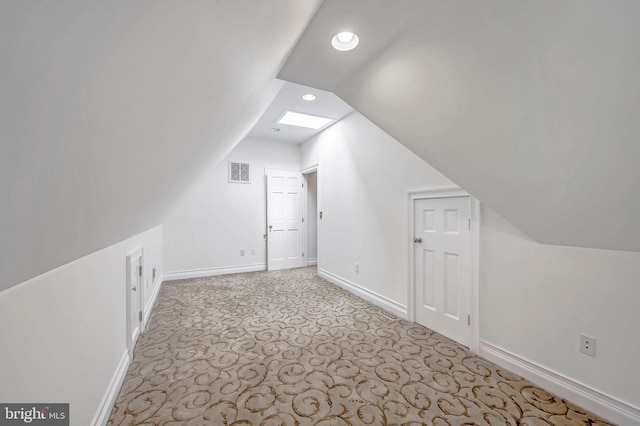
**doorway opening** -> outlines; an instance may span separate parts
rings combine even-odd
[[[300,172],[272,169],[266,169],[267,205],[267,225],[265,234],[267,242],[267,270],[287,269],[307,266],[318,265],[320,241],[319,230],[319,221],[322,217],[319,202],[320,198],[319,165],[314,165]]]
[[[304,178],[306,191],[304,192],[305,196],[304,207],[304,224],[306,255],[306,266],[318,265],[318,190],[318,175],[317,168],[303,174]]]

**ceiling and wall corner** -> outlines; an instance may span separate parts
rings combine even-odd
[[[257,139],[283,141],[294,143],[301,143],[330,126],[326,126],[318,130],[276,123],[285,111],[290,111],[334,119],[338,121],[353,111],[353,108],[333,93],[289,82],[283,82],[280,91],[255,124],[247,136]],[[304,100],[303,96],[309,94],[315,97],[311,100]]]
[[[401,2],[384,0],[324,0],[289,57],[278,74],[278,78],[300,84],[334,92],[338,86],[383,51],[397,37],[403,34],[407,29],[417,25],[438,7],[445,0],[402,0]],[[331,46],[331,38],[336,34],[345,31],[355,32],[361,40],[356,49],[346,52],[338,51]]]
[[[640,229],[635,224],[640,205],[640,174],[636,164],[640,149],[636,142],[640,129],[640,83],[634,74],[640,65],[640,28],[637,24],[640,3],[632,1],[613,2],[587,1],[516,3],[498,0],[483,2],[425,2],[422,6],[400,3],[391,18],[412,12],[416,18],[398,30],[379,31],[376,36],[385,49],[365,57],[350,57],[316,47],[319,39],[328,42],[329,31],[320,39],[321,29],[336,24],[333,15],[341,8],[347,16],[363,12],[356,31],[367,35],[378,17],[368,2],[343,4],[338,1],[326,0],[314,18],[279,75],[293,81],[332,90],[370,120],[537,241],[550,244],[620,250],[640,251]],[[332,80],[322,74],[339,59],[348,63]],[[367,37],[362,36],[361,45],[365,48]]]
[[[434,7],[414,25],[406,25],[401,32],[377,33],[386,48],[366,58],[339,56],[348,65],[335,68],[339,76],[328,78],[322,72],[334,72],[323,64],[337,60],[319,48],[312,57],[305,52],[318,45],[310,34],[328,44],[333,32],[318,29],[331,26],[332,18],[322,13],[328,7],[338,14],[343,2],[326,0],[309,27],[317,33],[305,32],[290,58],[305,58],[308,74],[299,60],[287,62],[278,76],[333,91],[357,110],[345,123],[360,113],[482,202],[480,302],[481,354],[488,355],[490,348],[499,348],[515,360],[504,364],[505,358],[490,358],[509,370],[515,365],[534,365],[519,374],[554,392],[608,418],[615,424],[637,424],[640,419],[639,373],[631,366],[640,353],[640,343],[630,338],[625,325],[638,323],[640,317],[633,305],[640,291],[634,276],[640,274],[640,231],[634,225],[640,203],[640,173],[635,165],[640,146],[634,143],[640,133],[640,84],[633,74],[640,64],[639,28],[640,4],[632,1],[613,2],[585,1],[518,3],[500,0],[423,3]],[[358,282],[352,266],[361,256],[359,247],[344,245],[344,234],[357,244],[376,234],[360,220],[346,227],[341,208],[332,221],[323,222],[323,233],[334,232],[342,236],[322,261],[332,274]],[[340,123],[302,145],[304,159],[338,146],[330,136],[344,126]],[[607,341],[595,359],[580,353],[577,345],[582,332]],[[392,278],[378,284],[379,273],[364,280],[361,287],[400,300]],[[354,205],[349,187],[333,193],[330,202],[323,201],[323,211],[343,197]],[[364,135],[348,135],[349,147],[363,143]],[[380,251],[391,239],[365,246]],[[374,2],[359,17],[375,14]],[[345,13],[353,13],[351,1],[344,8]],[[360,154],[346,160],[365,161]],[[323,190],[331,191],[323,177]],[[377,254],[366,258],[387,259]],[[362,35],[363,28],[352,29]]]
[[[168,1],[106,2],[94,0],[0,2],[0,55],[3,65],[3,76],[0,80],[0,201],[0,290],[134,235],[159,223],[168,205],[196,178],[232,149],[248,132],[282,86],[274,77],[321,2],[286,0],[275,3],[244,0],[187,3]]]
[[[503,0],[445,2],[441,0],[348,0],[257,2],[250,0],[208,2],[67,0],[59,1],[0,1],[0,56],[3,66],[0,92],[0,291],[71,260],[79,260],[1,293],[6,305],[3,332],[13,340],[2,366],[14,368],[14,359],[28,352],[36,362],[47,354],[30,350],[44,323],[37,314],[32,321],[18,321],[23,306],[38,310],[38,299],[55,320],[52,345],[60,356],[95,323],[111,334],[91,348],[91,355],[62,360],[60,371],[79,368],[100,373],[89,393],[66,387],[88,417],[118,359],[118,319],[99,316],[105,306],[99,292],[108,292],[115,313],[124,306],[115,289],[128,245],[160,245],[135,235],[166,218],[170,202],[188,222],[207,222],[206,209],[228,216],[209,198],[204,209],[189,209],[208,196],[205,171],[223,158],[249,131],[285,85],[275,77],[337,93],[387,134],[356,113],[298,147],[281,143],[292,163],[314,164],[322,159],[324,226],[335,225],[327,239],[325,267],[401,304],[406,286],[406,244],[403,227],[407,185],[444,184],[451,179],[483,201],[481,334],[489,343],[611,396],[639,410],[638,371],[630,367],[640,352],[640,342],[629,337],[625,325],[638,323],[634,302],[638,299],[639,253],[550,246],[529,239],[521,230],[541,242],[636,250],[640,235],[633,217],[638,208],[637,135],[640,92],[637,78],[640,4],[632,0],[605,2],[590,0],[518,2]],[[347,28],[358,33],[361,44],[352,52],[335,52],[329,38]],[[598,358],[582,358],[575,345],[579,331],[598,336]],[[173,227],[165,239],[177,251],[182,243],[197,251],[198,228],[187,234]],[[42,383],[38,372],[21,369],[13,382]],[[206,267],[219,253],[189,258],[190,267]],[[379,167],[393,159],[402,178],[388,178]],[[38,392],[54,394],[65,382],[51,379]],[[167,266],[177,265],[185,252],[167,251]],[[75,321],[97,303],[86,325]],[[396,138],[427,162],[401,151]],[[34,387],[22,386],[23,395],[34,395]],[[92,256],[81,256],[122,241]],[[356,276],[352,265],[357,260],[361,268]]]

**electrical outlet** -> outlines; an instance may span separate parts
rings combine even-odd
[[[596,345],[596,339],[592,337],[584,335],[580,335],[580,352],[590,356],[595,357]]]
[[[358,273],[359,273],[359,264],[357,263],[355,263],[355,272]]]
[[[252,250],[251,248],[251,253],[252,255],[256,255],[256,250],[254,247]]]
[[[245,256],[245,251],[246,250],[242,249],[240,251],[240,256]]]

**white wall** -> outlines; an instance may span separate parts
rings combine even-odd
[[[319,209],[323,214],[323,219],[319,220],[319,268],[356,285],[366,287],[367,291],[391,300],[406,309],[407,300],[408,258],[407,192],[412,189],[452,187],[453,183],[358,113],[353,113],[301,146],[302,170],[319,162]],[[360,273],[355,273],[355,262],[360,264]]]
[[[244,137],[283,85],[273,78],[320,2],[289,0],[274,2],[237,1],[176,3],[170,0],[109,1],[91,0],[66,0],[62,2],[32,1],[0,1],[0,57],[4,65],[0,85],[0,256],[0,291],[155,226],[174,199]],[[241,34],[241,49],[229,41],[229,34]]]
[[[126,255],[139,247],[143,247],[145,267],[144,275],[147,300],[161,282],[151,283],[151,270],[154,266],[162,273],[162,227],[160,226],[79,259],[22,283],[0,293],[0,339],[2,346],[0,353],[0,401],[20,403],[29,402],[51,402],[70,403],[71,425],[91,425],[100,410],[113,377],[127,351],[126,308]]]
[[[637,391],[640,373],[633,365],[640,356],[640,342],[636,328],[640,321],[640,312],[636,306],[640,296],[640,253],[544,245],[535,242],[489,208],[483,207],[481,233],[480,324],[481,347],[493,346],[584,385],[631,407],[640,407],[640,395]],[[390,307],[407,305],[408,231],[407,191],[411,189],[453,186],[451,182],[359,114],[354,113],[302,146],[302,168],[320,162],[319,183],[319,204],[324,217],[320,222],[320,248],[319,269],[359,287],[351,288],[364,295],[377,294]],[[597,356],[592,358],[578,352],[580,333],[597,338]],[[360,274],[354,272],[354,263],[360,263]]]
[[[300,147],[295,144],[246,138],[228,156],[218,163],[176,203],[164,220],[164,240],[165,270],[169,272],[168,277],[194,276],[195,271],[203,271],[203,275],[218,270],[231,273],[242,267],[264,268],[266,263],[266,243],[264,238],[266,222],[266,201],[265,168],[300,170]],[[228,183],[228,161],[247,162],[251,164],[251,184]],[[240,255],[240,249],[245,249],[245,256]],[[184,275],[170,275],[179,272]],[[253,248],[256,254],[251,255]]]
[[[539,242],[584,247],[640,251],[640,229],[637,225],[637,213],[640,209],[640,174],[638,170],[640,123],[640,82],[636,71],[640,66],[640,25],[640,2],[633,0],[608,1],[582,0],[520,2],[492,0],[484,1],[445,1],[387,46],[386,50],[345,81],[335,92],[366,117]]]
[[[307,234],[307,260],[313,262],[317,262],[317,252],[318,254],[317,246],[318,242],[317,237],[318,216],[317,203],[317,172],[306,174],[307,178],[307,212],[306,216]]]
[[[637,327],[640,322],[638,303],[640,299],[640,253],[545,245],[532,240],[492,210],[485,207],[482,212],[481,245],[481,339],[486,342],[640,409],[640,371],[636,365],[640,357],[640,340]],[[579,353],[579,333],[597,338],[595,358]]]

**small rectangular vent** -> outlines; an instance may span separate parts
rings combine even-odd
[[[250,183],[250,163],[229,162],[229,183]]]
[[[384,316],[390,319],[397,320],[398,318],[399,317],[394,314],[383,310],[382,309],[381,314]]]

